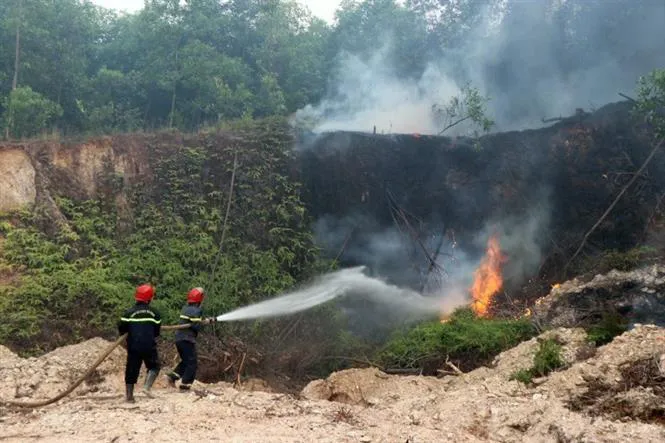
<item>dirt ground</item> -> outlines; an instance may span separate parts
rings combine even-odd
[[[665,398],[662,390],[665,369],[665,330],[654,326],[639,326],[594,352],[588,352],[582,329],[560,329],[546,333],[563,344],[567,368],[535,381],[531,387],[509,379],[514,370],[530,368],[538,343],[536,338],[498,356],[490,368],[481,368],[464,375],[441,378],[387,375],[376,369],[352,369],[332,374],[328,379],[312,381],[298,396],[258,391],[262,383],[252,382],[239,389],[224,383],[204,385],[196,382],[196,391],[183,394],[170,389],[160,380],[155,389],[156,399],[147,398],[139,391],[136,404],[129,405],[122,402],[124,351],[116,350],[91,379],[70,396],[53,405],[34,410],[19,410],[0,405],[0,440],[12,442],[47,441],[90,441],[125,442],[129,441],[326,442],[652,442],[665,441]],[[0,346],[0,398],[17,401],[52,397],[84,370],[109,343],[101,339],[93,339],[76,345],[60,348],[39,358],[22,359]],[[628,380],[628,367],[642,367],[640,382]],[[607,392],[620,399],[621,408],[608,409]]]

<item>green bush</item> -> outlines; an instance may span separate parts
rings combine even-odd
[[[534,336],[535,330],[531,323],[525,319],[512,320],[508,319],[484,319],[476,317],[470,309],[462,308],[455,311],[448,322],[433,321],[421,324],[409,330],[397,333],[378,353],[377,360],[386,368],[424,368],[426,372],[432,372],[441,367],[447,359],[459,362],[463,370],[472,368],[486,363],[496,355]]]
[[[622,334],[627,331],[627,323],[623,317],[616,313],[605,313],[600,322],[591,326],[587,329],[587,341],[593,343],[597,346],[601,346],[609,343],[617,336]]]
[[[562,346],[555,339],[546,339],[540,341],[538,349],[533,358],[533,366],[528,369],[519,370],[511,375],[510,380],[516,380],[529,385],[535,377],[543,377],[556,370],[562,368],[565,364],[562,355]]]
[[[5,110],[3,114],[4,125],[12,137],[17,138],[27,137],[35,135],[44,130],[57,118],[63,115],[63,111],[60,105],[51,101],[39,93],[33,90],[28,86],[23,86],[12,90],[7,98],[3,101],[2,106]]]

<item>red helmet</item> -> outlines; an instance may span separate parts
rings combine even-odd
[[[154,289],[150,284],[145,284],[137,287],[135,293],[135,297],[136,301],[148,303],[153,299],[154,295]]]
[[[200,303],[203,301],[204,295],[204,291],[202,288],[198,287],[190,290],[187,296],[187,302],[190,303]]]

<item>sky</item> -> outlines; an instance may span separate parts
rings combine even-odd
[[[330,23],[333,21],[335,11],[341,2],[341,0],[298,0],[298,2],[307,6],[313,14],[325,20]],[[120,10],[124,10],[129,12],[133,12],[143,7],[144,0],[92,0],[93,3],[109,8]]]

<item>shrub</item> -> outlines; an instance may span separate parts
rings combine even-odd
[[[651,258],[655,257],[657,253],[656,249],[649,247],[636,247],[623,252],[615,250],[606,251],[601,257],[597,266],[597,272],[605,273],[615,269],[621,271],[629,271],[636,268],[645,263]]]
[[[519,381],[525,384],[530,384],[535,377],[543,377],[556,370],[562,368],[565,364],[562,354],[562,347],[555,339],[546,339],[540,341],[538,349],[533,358],[533,366],[528,369],[519,370],[515,372],[510,376],[510,380],[514,380]]]
[[[469,308],[462,308],[455,311],[448,322],[432,321],[418,325],[411,329],[397,333],[378,353],[377,359],[383,366],[391,368],[423,368],[425,373],[434,373],[448,359],[456,361],[462,370],[468,370],[486,363],[499,353],[516,345],[534,336],[536,330],[527,319],[484,319],[476,317]]]
[[[601,346],[609,343],[617,336],[627,331],[627,325],[625,319],[616,313],[605,313],[600,322],[591,326],[587,329],[587,341],[593,343],[597,346]]]

